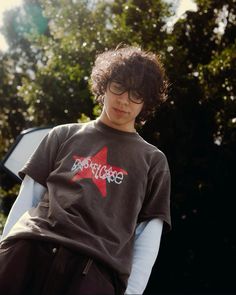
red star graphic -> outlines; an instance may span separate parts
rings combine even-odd
[[[72,181],[75,181],[86,178],[88,179],[92,179],[93,183],[97,186],[102,196],[102,197],[106,197],[107,193],[107,189],[106,188],[107,182],[113,182],[117,184],[121,184],[124,175],[129,175],[126,171],[118,167],[107,164],[107,155],[108,149],[105,145],[105,147],[101,149],[98,153],[93,156],[89,157],[85,157],[73,156],[76,161],[78,166],[76,167],[77,172],[72,179]]]

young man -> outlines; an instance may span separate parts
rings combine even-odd
[[[160,103],[165,100],[166,83],[162,66],[155,55],[133,47],[125,47],[119,49],[107,51],[97,57],[91,76],[91,88],[96,98],[103,103],[102,113],[98,119],[84,124],[70,124],[57,126],[50,131],[26,165],[20,172],[20,176],[24,178],[18,198],[13,206],[3,233],[0,251],[0,293],[5,294],[82,295],[142,294],[145,288],[158,251],[163,223],[165,231],[171,227],[169,202],[170,196],[170,175],[166,157],[159,149],[143,140],[135,130],[136,124],[146,120]]]

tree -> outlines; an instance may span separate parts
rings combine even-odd
[[[166,151],[170,164],[172,175],[172,213],[175,229],[164,242],[161,258],[159,265],[162,272],[155,272],[160,278],[156,287],[160,292],[166,292],[165,278],[169,277],[169,292],[198,292],[202,293],[219,292],[226,293],[235,291],[233,275],[230,270],[234,262],[236,240],[232,235],[235,216],[233,211],[235,190],[233,186],[234,169],[236,162],[235,151],[235,77],[234,73],[235,57],[235,1],[198,1],[198,12],[187,12],[184,17],[177,22],[169,38],[165,63],[171,84],[170,99],[157,113],[155,118],[144,127],[143,132],[149,131],[149,137],[153,143]],[[214,266],[217,259],[217,268]],[[170,264],[166,263],[168,257]]]
[[[1,119],[1,125],[0,136],[1,140],[0,155],[2,156],[8,149],[11,143],[22,130],[33,125],[29,124],[32,120],[28,113],[27,106],[23,99],[18,95],[18,91],[22,84],[22,79],[25,78],[34,76],[36,68],[37,60],[41,50],[37,50],[32,44],[30,38],[36,34],[46,34],[47,30],[47,21],[42,15],[42,10],[37,1],[31,1],[25,0],[25,4],[19,9],[13,9],[4,14],[4,21],[5,25],[0,29],[5,36],[9,45],[9,50],[5,53],[0,53],[0,69],[2,78],[0,82],[1,86],[0,96],[1,100],[0,105],[2,111],[0,115]]]
[[[93,109],[94,105],[89,88],[88,80],[90,75],[91,68],[97,51],[105,48],[104,35],[105,20],[101,15],[98,18],[98,12],[94,8],[89,6],[89,1],[71,1],[65,6],[64,1],[41,1],[45,15],[49,20],[49,36],[42,35],[38,37],[34,45],[35,46],[43,49],[42,58],[37,61],[35,79],[28,78],[23,80],[23,84],[19,91],[19,95],[24,99],[29,106],[30,115],[34,118],[34,122],[38,125],[54,125],[67,122],[82,120],[87,117],[94,118]]]
[[[167,20],[173,13],[171,9],[171,5],[163,1],[149,0],[145,1],[135,0],[126,1],[120,0],[114,2],[111,8],[110,22],[111,26],[110,35],[110,39],[115,43],[124,43],[142,46],[145,49],[164,54],[166,48],[167,30],[166,24]]]
[[[5,154],[13,140],[19,133],[22,129],[24,125],[25,107],[24,103],[17,95],[17,87],[20,80],[20,75],[15,70],[15,65],[14,61],[10,55],[0,55],[0,73],[1,77],[0,84],[0,110],[1,108],[0,117],[0,127],[1,125],[0,134],[0,156],[3,156]]]

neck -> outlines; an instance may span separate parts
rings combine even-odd
[[[133,122],[131,122],[128,124],[120,124],[109,119],[109,118],[104,110],[103,110],[101,114],[98,119],[103,123],[108,126],[115,129],[126,132],[136,132],[136,130],[134,126]]]

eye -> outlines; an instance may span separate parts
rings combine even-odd
[[[110,84],[110,91],[114,93],[115,94],[121,94],[125,92],[126,91],[122,84],[121,83],[112,81]]]
[[[131,96],[136,99],[138,100],[142,99],[142,96],[136,91],[131,91]]]
[[[130,96],[130,100],[136,103],[142,103],[143,101],[143,97],[136,91],[131,91]]]
[[[136,91],[131,91],[131,95],[132,97],[137,99],[141,99],[141,95],[138,95],[140,94]]]

